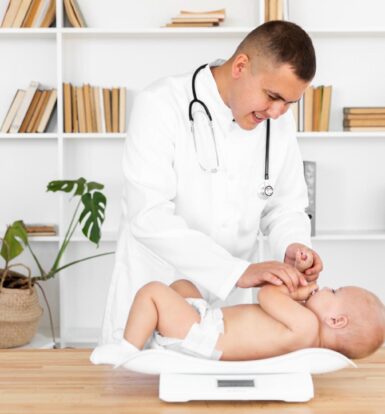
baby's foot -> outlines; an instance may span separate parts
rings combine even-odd
[[[122,339],[119,343],[113,344],[108,344],[99,346],[94,349],[90,357],[90,361],[95,364],[107,364],[114,365],[115,368],[124,364],[131,356],[140,350],[125,340],[126,339]]]

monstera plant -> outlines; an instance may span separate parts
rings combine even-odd
[[[0,252],[0,256],[4,259],[5,264],[0,270],[0,348],[16,346],[29,342],[36,330],[42,311],[40,306],[36,307],[37,296],[34,287],[35,283],[41,288],[39,281],[44,281],[53,278],[56,274],[64,269],[83,261],[114,253],[107,252],[91,256],[64,264],[61,263],[65,251],[69,244],[76,229],[80,224],[82,232],[87,239],[98,246],[101,238],[101,227],[104,221],[107,199],[102,192],[104,185],[94,182],[87,182],[83,177],[76,180],[63,180],[51,181],[47,187],[47,191],[55,192],[59,191],[70,193],[79,199],[57,254],[49,271],[43,268],[31,246],[26,228],[21,220],[16,221],[8,227],[3,238]],[[24,249],[28,250],[36,264],[38,270],[36,275],[32,275],[30,269],[23,263],[14,263],[14,259],[22,253]],[[19,339],[13,340],[14,332],[8,333],[5,328],[10,329],[14,328],[23,333],[28,330],[33,331],[29,339]],[[35,329],[26,328],[25,319],[34,319]],[[28,276],[13,269],[17,267],[21,267],[27,270]],[[24,295],[26,301],[36,303],[27,305],[20,299],[20,295]],[[19,308],[12,313],[12,304],[16,304]],[[21,316],[24,311],[28,307],[27,315]],[[50,311],[51,328],[53,328],[51,313]],[[20,326],[15,326],[17,318]]]

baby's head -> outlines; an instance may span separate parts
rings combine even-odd
[[[376,351],[385,342],[385,308],[376,295],[362,288],[351,286],[347,286],[335,290],[328,288],[324,288],[315,292],[304,305],[318,316],[321,328],[320,335],[324,347],[330,348],[342,353],[351,358],[362,358]]]

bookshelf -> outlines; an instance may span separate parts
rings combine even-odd
[[[1,180],[1,194],[10,194],[0,205],[0,226],[20,218],[30,222],[50,222],[58,224],[59,234],[55,237],[34,237],[33,242],[37,252],[48,264],[63,237],[73,205],[68,205],[68,197],[45,193],[46,184],[53,179],[84,177],[104,183],[108,199],[107,214],[100,248],[96,250],[79,234],[75,235],[63,263],[115,249],[119,228],[121,191],[123,183],[120,162],[125,134],[67,134],[63,132],[62,101],[62,82],[85,83],[108,87],[127,86],[127,113],[129,113],[135,92],[160,77],[191,71],[200,64],[222,57],[229,57],[242,38],[264,19],[264,0],[243,0],[242,6],[231,0],[185,0],[164,0],[161,8],[155,0],[144,0],[135,4],[121,0],[98,2],[91,0],[77,0],[89,28],[71,28],[63,15],[62,0],[57,0],[57,25],[51,28],[0,29],[0,50],[3,56],[10,56],[0,75],[0,118],[3,119],[16,89],[26,87],[32,79],[58,89],[57,116],[48,132],[43,134],[0,134],[1,154],[7,155],[0,165],[1,178],[13,171],[12,180]],[[331,132],[297,133],[303,159],[317,161],[317,234],[313,239],[314,247],[324,259],[325,269],[321,283],[335,286],[344,283],[361,285],[375,291],[385,300],[385,285],[377,280],[379,259],[385,246],[385,190],[383,182],[385,175],[385,132],[342,132],[342,107],[357,105],[384,106],[385,68],[382,53],[385,43],[385,29],[381,20],[385,7],[380,0],[368,0],[364,9],[358,0],[311,0],[288,0],[289,19],[300,24],[310,33],[317,51],[318,69],[314,84],[333,84]],[[106,256],[68,269],[46,286],[53,310],[57,332],[63,346],[73,343],[91,343],[96,341],[114,261],[113,256]],[[160,28],[181,9],[213,9],[226,7],[227,17],[222,26],[214,28]],[[45,311],[41,329],[48,328],[48,319]],[[263,250],[266,259],[269,254],[267,246]]]

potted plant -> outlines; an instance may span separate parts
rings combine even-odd
[[[91,256],[62,265],[61,261],[64,253],[76,229],[80,224],[83,235],[98,247],[101,236],[101,227],[104,221],[107,199],[101,191],[105,186],[95,182],[88,182],[82,177],[76,180],[59,180],[48,182],[47,191],[73,193],[73,197],[80,197],[67,230],[51,267],[47,272],[41,265],[31,246],[26,228],[22,220],[18,220],[8,227],[3,238],[0,238],[1,244],[0,256],[4,259],[4,267],[0,269],[0,348],[6,348],[19,346],[29,343],[35,334],[42,314],[42,309],[38,301],[35,285],[41,288],[45,301],[46,297],[39,282],[53,278],[57,273],[68,267],[80,262],[94,258],[114,253],[115,252],[107,252]],[[13,263],[14,259],[22,253],[25,248],[29,251],[38,269],[38,275],[31,275],[30,269],[22,263]],[[46,301],[49,312],[51,327],[54,341],[53,322],[48,302]],[[14,267],[22,267],[27,271],[27,275],[15,271]]]

